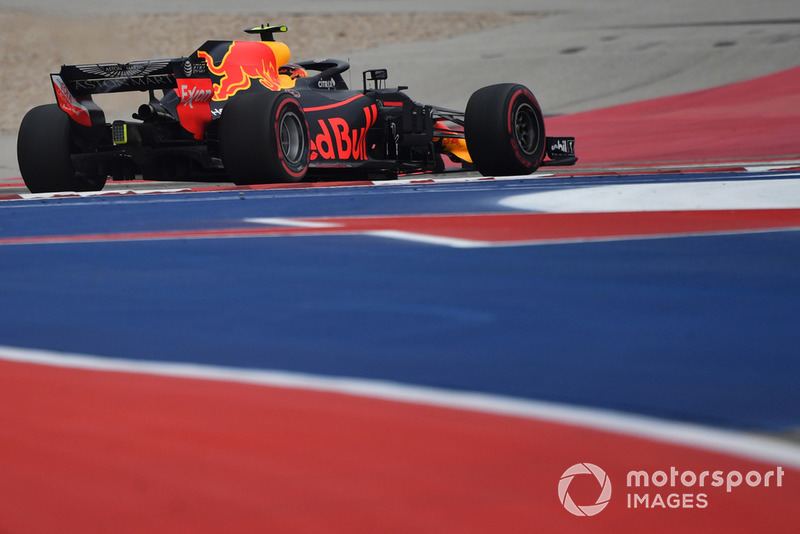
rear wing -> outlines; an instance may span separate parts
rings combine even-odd
[[[181,72],[186,58],[179,59],[162,59],[133,62],[124,64],[114,63],[89,64],[81,65],[63,65],[59,74],[66,84],[71,93],[77,97],[103,93],[112,93],[130,91],[144,91],[152,89],[167,89],[176,87],[175,76],[175,66],[180,67]]]
[[[108,63],[73,65],[63,65],[58,74],[50,74],[59,106],[76,122],[85,126],[105,124],[104,113],[92,100],[92,95],[136,91],[150,91],[152,101],[154,90],[168,90],[177,88],[177,79],[186,78],[205,73],[205,62],[194,62],[188,58],[174,58],[137,61],[123,64],[117,63]]]

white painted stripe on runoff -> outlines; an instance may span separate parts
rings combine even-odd
[[[537,173],[529,175],[501,176],[469,176],[461,177],[452,175],[443,177],[433,177],[441,175],[419,175],[409,178],[390,180],[378,180],[371,183],[375,186],[397,186],[433,184],[445,184],[462,183],[514,181],[554,177],[555,173]]]
[[[428,234],[394,230],[376,230],[374,231],[359,231],[353,233],[391,239],[458,248],[476,248],[492,246],[492,243],[480,241]],[[244,222],[302,228],[318,229],[342,227],[343,224],[322,222],[285,218],[247,218]]]
[[[419,243],[446,246],[454,248],[481,248],[485,247],[498,246],[498,243],[492,243],[484,241],[473,240],[443,236],[431,234],[423,234],[411,232],[394,230],[378,230],[365,232],[364,235],[392,239],[401,240]]]
[[[613,411],[481,393],[456,391],[361,378],[333,377],[293,372],[235,368],[197,364],[133,360],[0,346],[0,360],[94,371],[123,372],[182,378],[224,381],[247,384],[337,393],[363,397],[534,419],[616,433],[727,454],[787,467],[800,468],[800,445],[745,433],[715,429],[698,425],[661,420],[656,418]]]
[[[783,209],[800,208],[800,179],[796,178],[787,179],[661,183],[616,184],[539,192],[511,196],[499,201],[502,206],[523,210],[556,213],[582,213],[693,210],[764,209]],[[783,176],[800,176],[799,172]]]
[[[753,173],[758,173],[778,171],[785,171],[796,170],[800,165],[800,160],[791,161],[782,163],[764,164],[760,164],[744,165],[745,171]]]
[[[336,223],[331,223],[316,221],[312,221],[300,219],[282,218],[247,218],[243,221],[250,223],[268,225],[303,228],[331,228],[340,227],[343,225]]]

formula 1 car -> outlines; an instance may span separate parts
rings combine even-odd
[[[530,90],[519,84],[498,84],[478,90],[472,95],[464,112],[415,103],[403,91],[408,87],[386,88],[387,69],[373,69],[362,72],[363,90],[350,90],[341,75],[351,67],[343,60],[327,59],[289,63],[289,46],[274,39],[275,34],[287,31],[285,26],[261,26],[244,31],[260,36],[258,41],[208,41],[188,57],[119,63],[65,65],[51,77],[57,103],[35,107],[24,116],[18,136],[18,161],[25,184],[33,192],[101,190],[108,179],[231,181],[238,185],[340,178],[396,178],[398,174],[443,172],[445,155],[458,168],[475,169],[484,175],[517,175],[533,173],[539,166],[575,164],[574,137],[547,138],[540,106]],[[92,100],[92,94],[145,91],[150,97],[131,117],[135,120],[106,122],[104,111]]]

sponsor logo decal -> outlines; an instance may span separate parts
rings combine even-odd
[[[201,89],[195,83],[193,87],[187,83],[181,83],[178,89],[178,93],[181,99],[181,105],[186,106],[193,109],[195,103],[204,103],[208,102],[212,99],[213,93],[213,89]]]
[[[205,62],[200,62],[194,63],[190,60],[187,59],[183,64],[183,72],[186,78],[190,78],[196,75],[200,75],[205,74],[209,71]]]
[[[315,129],[320,133],[311,136],[311,151],[310,160],[313,161],[319,158],[327,160],[366,160],[366,133],[374,124],[377,118],[377,106],[373,105],[363,108],[365,120],[364,126],[352,127],[345,119],[338,117],[318,119]]]
[[[76,123],[89,127],[93,125],[89,111],[71,94],[62,78],[54,74],[51,78],[55,91],[56,97],[60,108],[70,116]]]
[[[233,96],[240,91],[250,89],[253,79],[270,90],[280,90],[281,86],[278,73],[278,59],[270,43],[264,42],[234,41],[217,65],[214,60],[208,52],[202,50],[197,52],[198,56],[206,61],[208,71],[219,78],[219,83],[213,84],[213,101],[223,101]]]
[[[213,94],[211,80],[207,78],[176,79],[178,86],[175,90],[181,102],[176,108],[181,125],[188,131],[194,134],[195,139],[202,140],[206,129],[212,118],[212,111],[210,105]]]
[[[123,64],[115,64],[111,63],[92,65],[78,65],[77,68],[84,73],[91,74],[107,78],[127,78],[141,76],[146,76],[169,65],[169,59],[168,59],[140,62],[134,62]]]
[[[574,139],[558,138],[551,138],[550,141],[549,150],[551,153],[564,154],[574,154]]]
[[[169,74],[161,74],[144,77],[118,78],[98,79],[78,80],[70,82],[74,89],[82,91],[95,92],[112,92],[119,89],[140,89],[145,90],[150,87],[158,87],[171,85],[173,80],[173,75]]]

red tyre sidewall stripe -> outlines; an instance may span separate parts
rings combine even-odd
[[[277,152],[281,165],[287,174],[295,178],[301,179],[307,171],[308,165],[307,160],[300,171],[293,170],[288,164],[284,158],[281,145],[280,134],[280,118],[284,108],[288,105],[295,105],[298,111],[300,111],[299,115],[302,119],[305,127],[306,137],[306,151],[308,148],[308,134],[309,128],[305,118],[305,114],[301,112],[301,106],[293,99],[288,97],[280,100],[277,109],[273,116],[274,120],[274,125],[275,141],[277,145]]]
[[[518,144],[515,136],[513,120],[514,111],[516,102],[520,96],[524,96],[528,98],[537,110],[541,111],[538,102],[533,94],[528,90],[522,87],[512,95],[508,105],[507,124],[507,129],[511,143],[512,150],[516,159],[526,167],[532,169],[538,168],[541,164],[541,160],[535,162],[530,160],[522,151]]]

